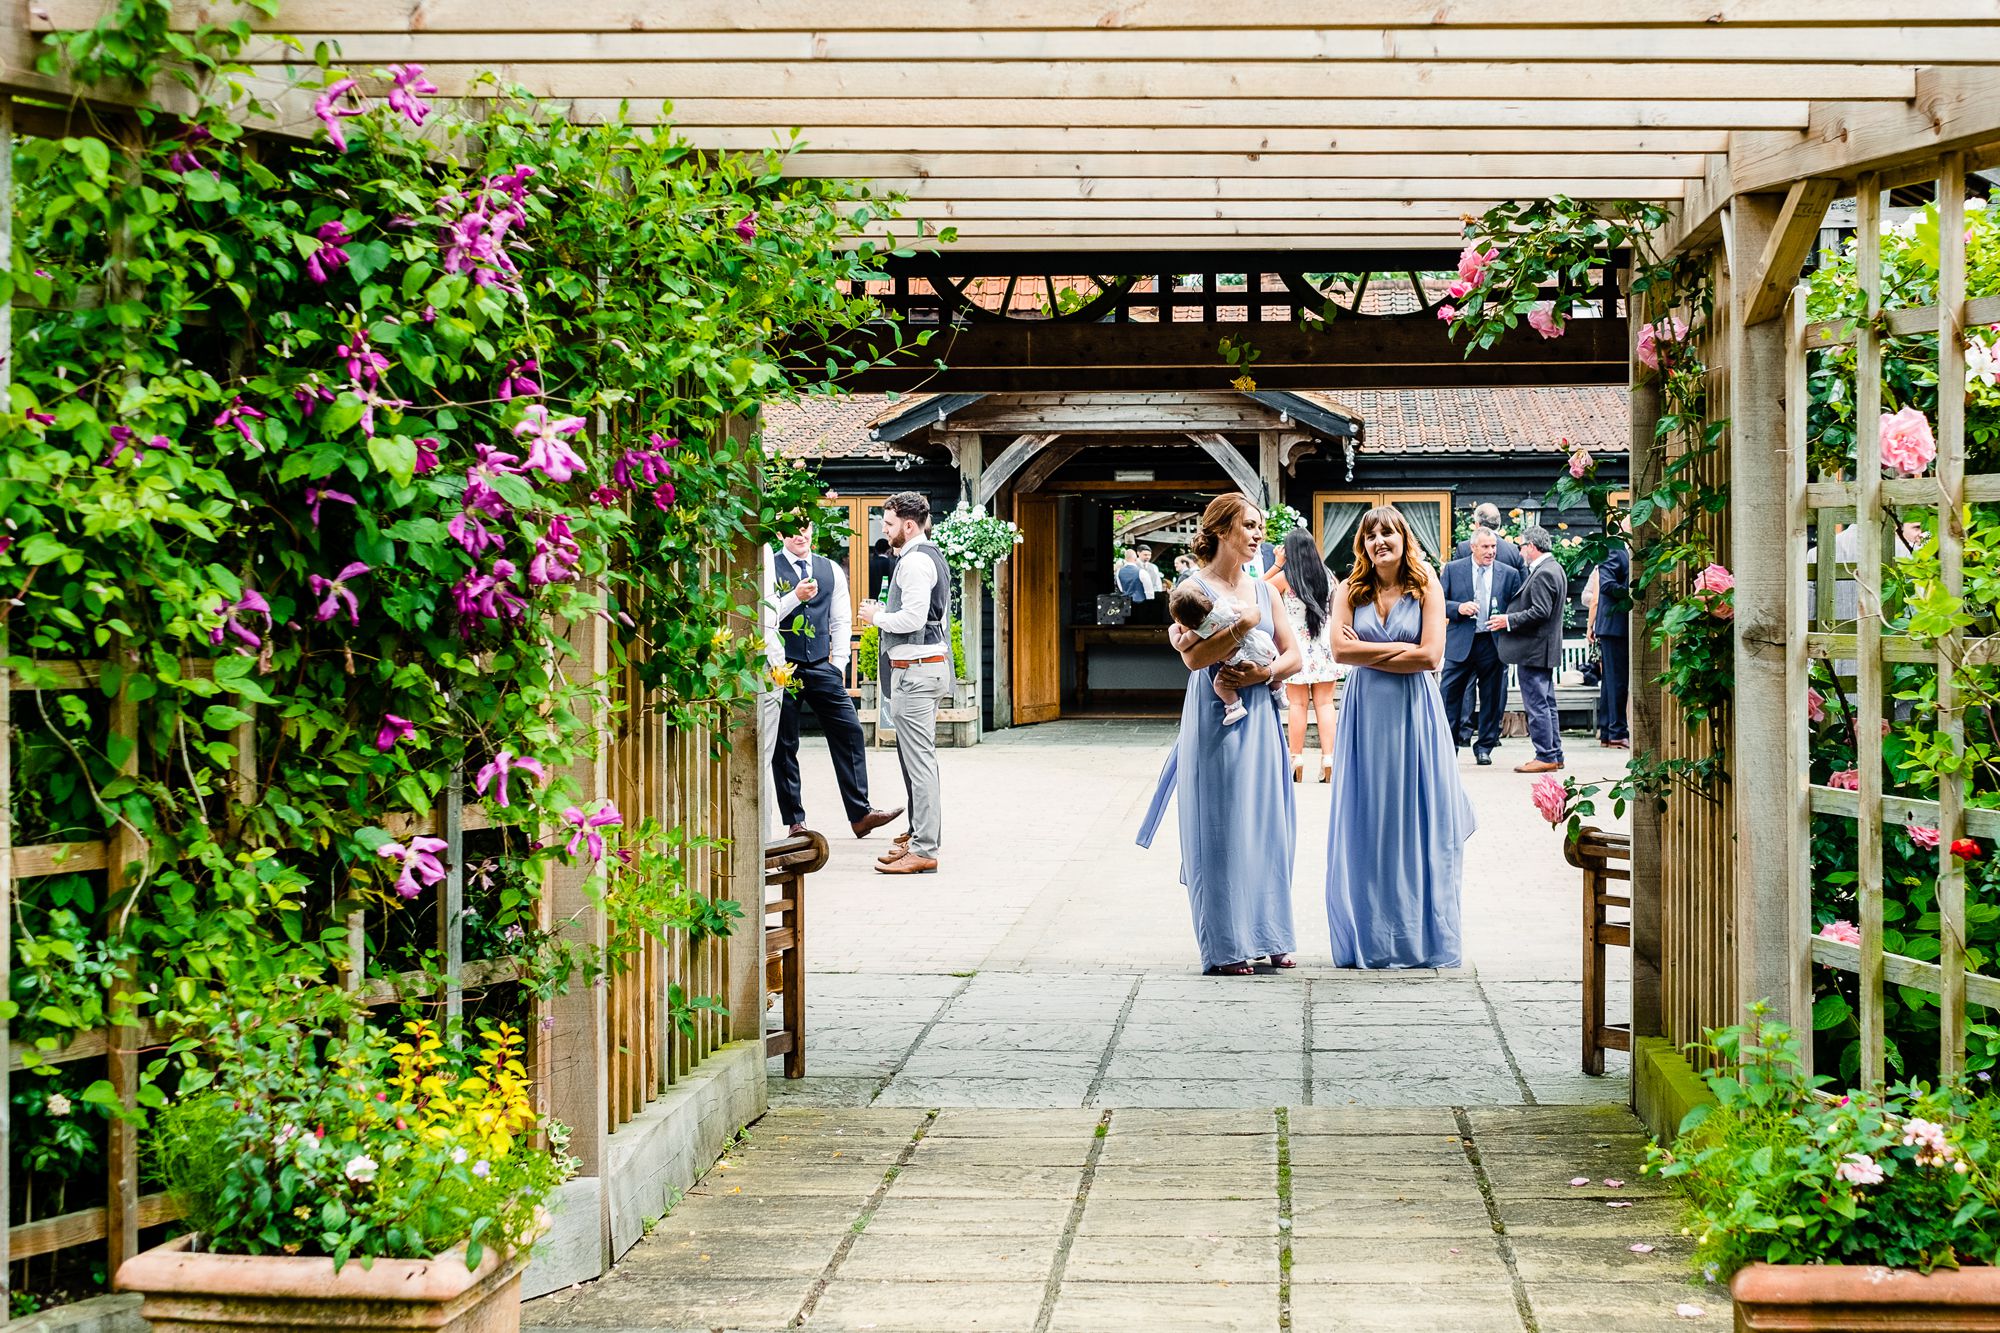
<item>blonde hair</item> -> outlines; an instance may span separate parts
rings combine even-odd
[[[1380,590],[1373,563],[1366,553],[1366,541],[1373,534],[1384,529],[1400,532],[1403,539],[1403,550],[1397,577],[1407,593],[1421,596],[1428,587],[1428,577],[1424,570],[1415,536],[1405,517],[1394,506],[1379,506],[1369,510],[1361,519],[1353,540],[1354,563],[1345,583],[1351,606],[1357,607],[1375,598]]]
[[[1192,554],[1205,565],[1215,559],[1219,549],[1220,537],[1238,523],[1246,513],[1252,512],[1254,508],[1246,497],[1239,493],[1232,492],[1218,497],[1205,508],[1199,520],[1199,529],[1191,545]]]

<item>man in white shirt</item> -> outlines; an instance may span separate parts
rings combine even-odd
[[[811,550],[811,528],[785,538],[780,549],[772,553],[776,585],[795,605],[779,619],[779,638],[795,684],[783,694],[772,763],[779,813],[794,837],[807,832],[798,759],[801,708],[810,706],[827,738],[848,821],[857,839],[892,821],[901,811],[878,811],[869,804],[864,735],[847,689],[845,671],[850,656],[852,608],[846,577],[840,566]]]
[[[903,492],[885,500],[882,530],[898,556],[886,607],[863,604],[860,620],[877,628],[886,713],[896,733],[898,755],[908,795],[909,827],[894,850],[878,860],[877,871],[890,874],[935,873],[941,837],[941,786],[936,757],[935,727],[939,704],[949,691],[952,673],[949,622],[949,567],[939,549],[926,538],[930,522],[930,503],[920,492]]]
[[[1161,597],[1165,588],[1165,578],[1155,562],[1153,549],[1148,546],[1140,546],[1137,550],[1138,568],[1147,590],[1149,599]]]
[[[797,610],[799,602],[798,590],[794,588],[782,594],[775,591],[774,557],[767,547],[763,557],[760,588],[760,633],[764,644],[767,666],[774,675],[782,675],[787,659],[780,626]],[[772,817],[778,810],[774,780],[774,760],[786,688],[773,681],[758,696],[762,786],[762,807],[765,813],[764,837],[770,838]]]

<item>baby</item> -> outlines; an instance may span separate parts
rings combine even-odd
[[[1226,665],[1247,664],[1267,666],[1276,660],[1278,652],[1273,636],[1257,627],[1262,618],[1254,607],[1240,611],[1226,599],[1212,597],[1198,581],[1186,580],[1174,588],[1169,599],[1169,612],[1175,622],[1198,637],[1207,639],[1242,622],[1251,626],[1237,649],[1226,661]],[[1241,720],[1248,713],[1238,690],[1222,684],[1218,675],[1214,685],[1215,693],[1224,704],[1223,725],[1229,725]],[[1284,696],[1282,682],[1272,680],[1271,687],[1281,704]]]

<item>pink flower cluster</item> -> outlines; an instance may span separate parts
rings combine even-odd
[[[1560,339],[1564,333],[1564,326],[1557,322],[1552,304],[1538,304],[1529,311],[1526,317],[1527,324],[1545,340]]]
[[[1834,772],[1829,775],[1826,785],[1832,789],[1858,791],[1859,785],[1858,769],[1848,769]]]
[[[566,848],[567,854],[573,858],[586,849],[592,863],[603,861],[607,843],[599,830],[606,827],[622,826],[622,816],[614,804],[607,800],[601,809],[587,815],[580,807],[572,805],[564,810],[561,818],[574,829]]]
[[[1924,850],[1936,850],[1941,840],[1941,834],[1938,828],[1908,824],[1905,830],[1913,845]]]
[[[1867,1154],[1856,1152],[1849,1154],[1836,1169],[1835,1174],[1838,1179],[1856,1185],[1872,1185],[1881,1183],[1885,1178],[1881,1167]]]
[[[1829,922],[1819,930],[1819,937],[1840,943],[1859,946],[1861,942],[1859,928],[1849,921],[1839,919]]]
[[[571,530],[569,518],[559,513],[551,518],[545,534],[537,539],[535,552],[529,563],[527,581],[529,588],[544,586],[550,583],[572,581],[577,577],[576,570],[581,558],[581,548]]]
[[[1568,460],[1568,472],[1573,479],[1581,480],[1595,468],[1594,458],[1587,449],[1579,447],[1570,452]]]
[[[516,772],[528,774],[538,780],[546,780],[546,772],[542,764],[535,759],[518,757],[509,750],[502,749],[478,771],[475,777],[475,791],[482,796],[487,795],[490,785],[495,805],[506,809],[510,804],[508,787],[510,775]]]
[[[1673,349],[1686,338],[1688,327],[1679,316],[1670,316],[1642,327],[1637,338],[1634,355],[1640,363],[1650,368],[1659,369],[1662,347],[1667,348],[1667,357],[1671,359]]]
[[[1906,1122],[1901,1140],[1902,1145],[1917,1148],[1916,1161],[1919,1166],[1943,1166],[1954,1158],[1955,1150],[1947,1137],[1945,1127],[1939,1123],[1915,1117]]]
[[[452,589],[455,609],[461,619],[460,632],[462,637],[469,637],[475,625],[482,619],[516,623],[524,618],[527,605],[525,597],[512,583],[518,571],[512,561],[497,558],[487,573],[469,572]]]
[[[1916,476],[1922,474],[1936,458],[1937,444],[1930,423],[1925,415],[1915,407],[1905,407],[1895,414],[1883,413],[1880,419],[1880,462],[1884,469],[1902,476]]]
[[[507,174],[488,177],[469,201],[455,195],[439,201],[441,210],[461,201],[468,205],[463,212],[447,224],[442,248],[445,272],[471,274],[476,285],[511,289],[506,280],[518,275],[518,268],[507,251],[509,232],[526,224],[525,193],[536,169],[524,164]]]
[[[681,447],[678,438],[667,437],[653,431],[648,437],[652,448],[628,450],[612,467],[613,486],[601,488],[592,496],[601,503],[614,503],[622,491],[640,485],[652,487],[654,505],[663,512],[671,508],[677,493],[672,479],[673,467],[665,455]]]
[[[344,269],[350,262],[350,256],[343,246],[353,240],[342,222],[336,219],[321,225],[314,234],[321,244],[306,261],[308,275],[316,284],[325,285],[334,273]]]
[[[446,871],[437,853],[447,850],[448,845],[443,839],[419,835],[412,837],[407,846],[393,841],[387,842],[377,849],[378,857],[397,861],[401,868],[395,884],[396,892],[405,899],[414,899],[420,895],[423,886],[435,885],[445,877]]]
[[[1807,692],[1807,709],[1809,721],[1816,724],[1824,722],[1826,717],[1824,696],[1814,687],[1809,686]]]
[[[256,591],[246,589],[241,597],[225,604],[221,609],[224,623],[210,631],[210,643],[219,646],[230,636],[240,641],[236,651],[242,655],[250,655],[249,649],[262,648],[262,637],[243,622],[244,615],[258,615],[262,617],[264,629],[268,634],[271,624],[271,610],[267,601]]]
[[[1717,563],[1712,563],[1696,575],[1693,586],[1694,593],[1706,603],[1711,615],[1724,620],[1733,620],[1733,606],[1730,599],[1735,585],[1733,576],[1727,568]]]
[[[1534,783],[1531,794],[1533,803],[1540,814],[1552,827],[1560,823],[1566,815],[1568,797],[1563,783],[1552,775],[1544,774]]]

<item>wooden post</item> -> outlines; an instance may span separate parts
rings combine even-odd
[[[1781,320],[1748,325],[1745,318],[1757,288],[1731,278],[1728,305],[1718,305],[1717,317],[1724,318],[1729,404],[1729,557],[1736,576],[1732,766],[1735,801],[1735,993],[1740,1003],[1768,999],[1771,1019],[1809,1032],[1811,1019],[1809,889],[1792,875],[1798,861],[1792,844],[1806,792],[1788,766],[1787,719],[1804,701],[1788,695],[1787,640],[1793,573],[1788,535],[1790,465],[1787,457],[1784,406],[1787,328]],[[1739,195],[1728,215],[1729,252],[1739,266],[1764,253],[1783,204],[1782,195]]]
[[[992,727],[996,730],[1013,726],[1013,706],[1011,684],[1012,590],[1018,555],[1004,562],[996,572],[994,598],[994,674]],[[994,512],[1004,517],[1013,518],[1014,502],[1011,490],[996,496],[993,502]]]
[[[610,1124],[609,1041],[606,982],[591,982],[574,973],[567,989],[542,1006],[544,1024],[551,1024],[543,1049],[548,1054],[537,1074],[547,1083],[550,1113],[572,1129],[570,1152],[580,1160],[579,1177],[604,1177]],[[606,920],[586,887],[593,868],[584,864],[551,866],[544,884],[543,908],[547,925],[561,924],[571,942],[600,955],[608,944]],[[576,654],[563,663],[563,673],[572,685],[600,685],[605,677],[609,651],[607,627],[601,617],[589,614],[568,626],[568,638]],[[606,733],[610,722],[601,696],[580,705],[595,714],[580,719],[596,738],[590,750],[567,768],[585,807],[608,792]],[[598,1191],[600,1267],[608,1265],[611,1244],[608,1188]]]
[[[13,892],[12,869],[11,673],[4,666],[11,646],[6,621],[0,621],[0,996],[11,994]],[[0,255],[12,257],[12,183],[13,113],[11,99],[0,95]],[[9,1086],[12,1050],[10,1029],[4,1017],[0,1017],[0,1161],[12,1162],[11,1092]],[[10,1301],[11,1252],[5,1223],[11,1221],[11,1170],[0,1172],[0,1301]],[[11,378],[11,297],[0,296],[0,401],[7,401]]]
[[[1661,813],[1656,802],[1642,797],[1632,806],[1631,907],[1631,1030],[1634,1038],[1664,1034],[1661,994],[1661,896],[1662,838]],[[1660,653],[1644,628],[1643,608],[1633,606],[1634,633],[1629,637],[1633,752],[1642,757],[1660,752],[1661,696],[1654,680],[1661,671]],[[1661,405],[1657,375],[1642,375],[1636,355],[1630,357],[1630,472],[1635,496],[1650,488],[1662,463],[1656,432]],[[1650,317],[1644,293],[1627,293],[1628,326],[1634,348],[1639,330]],[[1643,534],[1635,530],[1628,539],[1635,547]]]
[[[1284,500],[1283,489],[1283,474],[1281,460],[1281,431],[1259,431],[1258,436],[1258,471],[1266,490],[1262,502],[1266,509]]]
[[[1860,816],[1857,825],[1857,922],[1861,937],[1858,983],[1861,1056],[1858,1074],[1863,1087],[1879,1084],[1885,1077],[1883,858],[1883,831],[1880,815],[1883,764],[1879,745],[1861,745],[1857,754],[1857,790]],[[1883,717],[1881,564],[1884,517],[1879,464],[1871,466],[1864,445],[1857,470],[1857,550],[1854,574],[1857,592],[1857,732],[1864,736],[1878,735]],[[1877,175],[1863,175],[1857,185],[1857,273],[1865,313],[1857,328],[1856,422],[1877,422],[1880,413],[1882,341],[1876,327],[1882,300],[1880,252],[1881,211],[1884,194]],[[1821,541],[1827,545],[1832,525],[1823,525]]]
[[[1947,152],[1940,161],[1937,199],[1939,216],[1938,347],[1939,400],[1937,428],[1937,534],[1942,588],[1949,598],[1964,599],[1965,483],[1965,354],[1964,336],[1966,285],[1965,218],[1965,154]],[[1947,1078],[1963,1072],[1966,1036],[1966,878],[1963,860],[1949,851],[1952,842],[1964,836],[1965,777],[1954,774],[1939,781],[1939,867],[1937,898],[1940,921],[1940,1074]],[[1965,721],[1958,680],[1960,659],[1964,651],[1964,630],[1952,629],[1937,644],[1936,695],[1939,740],[1954,756],[1964,756]],[[1867,418],[1860,418],[1865,442]]]
[[[138,1193],[139,1159],[138,1126],[128,1119],[114,1115],[107,1123],[107,1267],[112,1274],[138,1251]],[[122,970],[111,984],[108,1032],[110,1047],[107,1059],[109,1081],[119,1103],[129,1114],[136,1111],[139,1076],[137,1020],[129,1012],[129,1003],[121,999],[132,979]],[[136,704],[128,685],[137,659],[122,638],[115,638],[108,654],[108,665],[115,664],[118,684],[110,711],[107,744],[119,774],[129,776],[138,772],[140,743]],[[116,921],[127,891],[137,892],[132,866],[139,864],[138,881],[143,881],[147,846],[130,822],[120,817],[110,827],[106,879],[106,922]]]
[[[976,712],[982,710],[983,654],[984,647],[983,580],[976,571],[966,571],[962,576],[962,612],[961,629],[965,650],[967,671],[972,684],[972,703]],[[976,497],[983,472],[983,437],[975,432],[959,435],[959,461],[962,495]],[[976,741],[981,729],[981,721],[976,717],[970,732]]]

